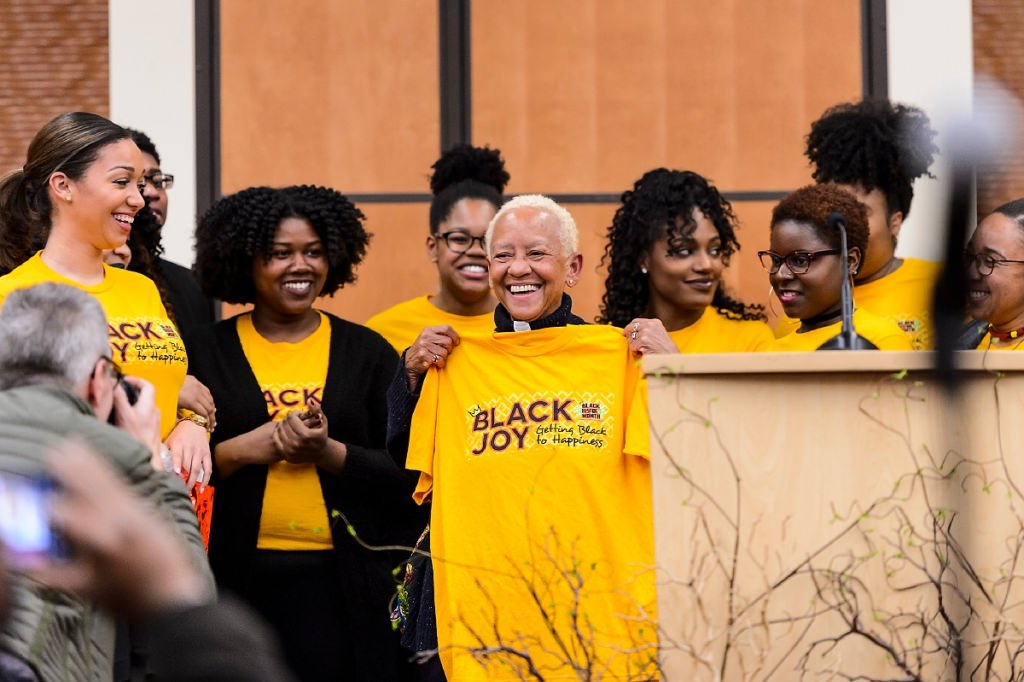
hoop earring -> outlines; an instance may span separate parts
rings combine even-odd
[[[770,285],[767,299],[769,311],[778,318],[786,317],[785,315],[780,313],[776,310],[774,305],[774,301],[777,297],[775,295],[774,288]]]

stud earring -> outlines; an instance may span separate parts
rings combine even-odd
[[[66,202],[70,202],[72,198],[71,192],[69,191],[65,193],[63,198]]]
[[[641,268],[640,269],[642,274],[648,274],[648,268],[647,270],[646,266],[641,266]]]

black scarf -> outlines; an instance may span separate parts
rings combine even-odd
[[[554,312],[549,315],[528,323],[530,330],[534,330],[552,327],[562,327],[570,324],[575,325],[587,324],[586,321],[571,312],[572,300],[567,294],[563,293],[560,305]],[[494,319],[497,332],[508,332],[515,331],[512,317],[500,302],[495,310]]]

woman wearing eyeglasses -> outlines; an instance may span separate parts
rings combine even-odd
[[[189,490],[197,483],[204,488],[212,471],[206,426],[195,414],[179,421],[177,408],[188,365],[184,345],[173,322],[169,319],[156,287],[149,278],[104,265],[104,251],[123,246],[132,230],[136,214],[142,207],[143,157],[128,130],[94,113],[72,112],[58,116],[43,126],[30,144],[24,166],[0,180],[0,266],[13,270],[0,279],[0,304],[8,292],[46,281],[60,282],[88,292],[100,301],[110,321],[109,334],[113,359],[129,374],[148,380],[156,387],[156,400],[161,416],[161,437],[170,450],[175,468],[187,472]],[[154,458],[155,466],[162,466],[158,456]],[[42,243],[44,248],[32,254]]]
[[[982,220],[971,237],[965,254],[968,282],[968,312],[973,319],[985,324],[983,336],[975,347],[979,350],[1024,350],[1024,197],[1000,206]]]
[[[633,351],[641,353],[706,353],[758,351],[773,339],[760,307],[745,305],[727,295],[722,279],[732,254],[740,248],[736,235],[736,219],[729,202],[704,177],[692,172],[659,168],[645,173],[623,197],[609,230],[604,257],[608,270],[599,322],[623,327]]]
[[[821,183],[835,183],[865,204],[868,213],[869,247],[855,278],[855,296],[862,308],[894,321],[912,338],[915,349],[926,349],[932,346],[930,311],[933,287],[940,268],[938,263],[896,256],[897,242],[904,222],[910,214],[915,179],[931,176],[929,169],[938,150],[933,140],[937,137],[925,112],[915,107],[877,99],[833,106],[811,125],[805,152],[812,165],[814,181]],[[775,332],[780,336],[796,328],[797,321],[782,318]]]
[[[798,329],[776,340],[765,349],[769,351],[814,351],[841,331],[842,256],[848,258],[850,277],[855,277],[863,261],[868,245],[867,215],[864,206],[850,194],[834,185],[805,186],[786,197],[773,209],[769,250],[759,252],[759,258],[769,273],[770,282],[787,316],[801,321]],[[856,332],[882,350],[912,350],[912,341],[895,322],[855,308],[853,321]],[[833,212],[842,214],[846,220],[848,244],[847,254],[841,254],[840,233],[828,224],[828,215]]]
[[[372,317],[366,324],[386,338],[399,353],[410,347],[423,329],[428,326],[449,325],[461,334],[488,333],[494,330],[493,314],[497,302],[490,289],[488,278],[488,263],[483,244],[483,237],[489,222],[503,202],[502,193],[510,178],[499,150],[459,144],[443,155],[434,165],[430,184],[433,195],[429,216],[430,231],[426,241],[427,254],[438,270],[438,289],[435,294],[421,296],[398,304]]]
[[[400,354],[413,345],[425,328],[440,326],[452,327],[461,335],[489,334],[495,330],[494,312],[497,303],[489,284],[489,265],[483,242],[487,227],[503,202],[502,193],[510,178],[499,150],[462,144],[446,152],[434,165],[430,184],[433,195],[429,216],[429,233],[426,243],[428,257],[436,265],[438,273],[438,293],[418,297],[398,304],[372,317],[365,325],[383,335]],[[396,612],[395,618],[403,623],[403,646],[414,652],[421,663],[414,668],[415,679],[422,682],[445,680],[437,657],[425,653],[437,649],[436,627],[433,620],[432,567],[422,554],[429,551],[429,534],[424,534],[417,545],[421,552],[415,555],[415,582],[406,587],[416,614]]]

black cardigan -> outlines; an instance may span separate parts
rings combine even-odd
[[[331,325],[330,356],[322,403],[330,437],[346,444],[348,453],[343,473],[337,476],[318,468],[321,487],[329,515],[333,509],[342,512],[363,541],[376,546],[388,544],[412,546],[426,522],[426,511],[417,507],[410,498],[417,476],[400,468],[384,449],[387,420],[386,391],[397,367],[397,354],[382,337],[367,328],[327,315]],[[189,371],[211,390],[217,407],[217,427],[210,440],[215,461],[217,444],[254,429],[269,420],[266,402],[243,351],[236,329],[236,317],[200,331],[191,338],[193,357]],[[268,468],[248,464],[223,480],[214,472],[215,493],[209,556],[217,581],[228,590],[244,584],[248,562],[254,556]],[[332,520],[335,551],[346,591],[372,599],[372,608],[387,621],[387,603],[393,588],[390,571],[406,557],[406,552],[373,552],[360,547],[347,531],[344,522]]]

